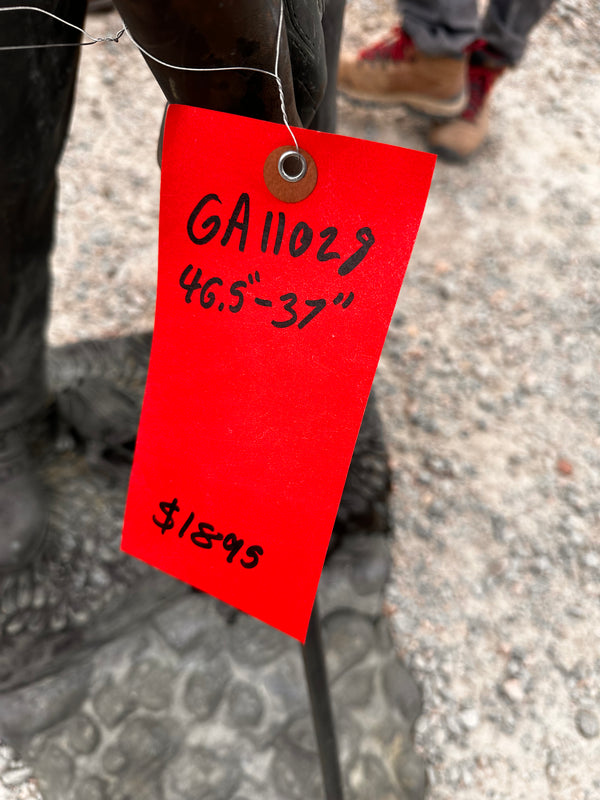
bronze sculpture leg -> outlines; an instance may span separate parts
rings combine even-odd
[[[49,288],[48,259],[52,247],[57,166],[69,125],[78,61],[77,46],[0,52],[0,368],[0,569],[18,568],[26,562],[43,536],[45,524],[43,496],[29,463],[21,429],[24,422],[39,413],[47,403],[44,370],[44,344]],[[280,0],[226,0],[191,4],[182,0],[117,0],[116,5],[138,43],[164,61],[184,66],[247,66],[270,70],[274,69]],[[335,123],[335,80],[331,81],[323,104],[328,69],[335,73],[344,0],[328,0],[323,21],[318,0],[284,0],[285,22],[280,51],[279,68],[290,123],[332,131]],[[202,74],[173,70],[148,61],[168,101],[187,103],[278,122],[282,121],[279,91],[273,78],[251,71]],[[78,41],[78,32],[41,15],[20,11],[3,14],[0,30],[0,45]],[[42,7],[77,25],[83,26],[87,0],[45,0]]]
[[[53,238],[56,168],[69,122],[78,58],[78,47],[68,47],[0,52],[0,330],[0,568],[17,568],[27,560],[43,537],[45,516],[42,492],[30,466],[20,426],[43,408],[45,403],[44,342],[49,287],[48,260]],[[16,12],[4,14],[0,28],[0,45],[77,40],[77,33],[39,15]],[[85,10],[85,0],[56,0],[44,3],[46,8],[81,26]]]

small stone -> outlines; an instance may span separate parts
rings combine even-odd
[[[472,708],[461,711],[459,715],[459,719],[462,726],[466,731],[471,731],[475,729],[479,724],[480,719],[477,709]]]
[[[450,263],[443,259],[437,259],[434,264],[434,270],[436,274],[441,275],[451,271],[452,267]]]
[[[550,749],[547,754],[545,768],[548,778],[552,781],[556,779],[558,775],[561,762],[561,757],[560,752],[556,749]]]
[[[440,297],[445,300],[449,300],[453,296],[454,292],[454,288],[453,284],[445,283],[447,284],[440,284],[438,287],[438,292]]]
[[[113,70],[107,67],[102,70],[102,79],[103,83],[107,86],[111,86],[114,84],[116,76]],[[102,244],[103,242],[103,238],[97,243]]]
[[[446,510],[444,504],[439,500],[434,500],[427,506],[426,511],[427,515],[431,518],[443,520],[445,518]]]
[[[432,473],[439,476],[446,477],[456,477],[456,470],[453,463],[449,459],[428,451],[424,456],[423,463],[424,467]]]
[[[432,418],[420,412],[409,415],[409,420],[411,424],[422,429],[423,430],[428,433],[434,434],[439,432],[439,427],[437,422]]]
[[[600,557],[597,553],[593,551],[589,551],[584,554],[581,560],[583,565],[584,566],[591,569],[597,569],[600,565]]]
[[[523,688],[519,680],[515,678],[504,681],[502,688],[502,692],[507,699],[514,703],[518,704],[523,702],[525,695]]]
[[[22,767],[16,767],[3,772],[0,777],[1,783],[6,787],[10,789],[26,782],[32,777],[32,772],[30,768],[24,766]]]
[[[600,725],[597,714],[587,709],[579,709],[575,716],[576,727],[582,736],[589,739],[597,737],[600,732]]]
[[[492,397],[484,394],[479,396],[477,402],[480,409],[485,412],[492,413],[496,411],[496,405]]]
[[[551,570],[552,566],[550,559],[546,556],[542,555],[535,558],[531,564],[530,569],[531,573],[537,575],[543,575],[547,573]]]
[[[413,530],[416,535],[420,538],[426,541],[430,541],[433,537],[433,533],[431,527],[422,523],[420,520],[415,520],[413,524]]]
[[[559,473],[563,475],[568,476],[572,475],[573,471],[573,466],[571,462],[564,458],[558,458],[556,464],[556,468]]]
[[[455,787],[458,785],[461,779],[462,772],[460,766],[456,765],[450,768],[448,772],[448,780],[451,785]]]
[[[453,738],[459,738],[463,733],[463,728],[460,721],[457,717],[453,716],[449,716],[446,720],[446,726],[449,733]]]

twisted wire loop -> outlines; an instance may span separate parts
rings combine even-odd
[[[171,69],[190,72],[211,72],[240,70],[264,74],[275,79],[278,87],[283,122],[293,140],[295,149],[299,151],[297,139],[289,123],[285,103],[283,84],[279,75],[279,65],[283,25],[283,0],[281,0],[277,36],[275,61],[273,73],[268,70],[255,67],[240,66],[218,67],[189,67],[173,64],[160,60],[140,45],[125,26],[115,33],[97,37],[92,35],[82,28],[44,9],[33,6],[12,6],[0,8],[0,12],[15,12],[26,11],[40,13],[49,17],[77,31],[86,37],[88,41],[74,42],[0,46],[0,51],[12,51],[28,49],[40,49],[53,47],[86,46],[109,42],[118,42],[125,34],[137,49],[146,57],[161,65]]]
[[[8,12],[29,11],[40,13],[57,21],[72,29],[76,30],[85,36],[90,41],[80,42],[76,42],[37,44],[15,45],[1,46],[0,51],[7,51],[29,49],[39,49],[55,47],[84,46],[110,41],[114,42],[118,42],[126,31],[124,27],[115,34],[108,34],[104,36],[94,37],[82,28],[44,9],[32,6],[10,6],[0,8],[0,12]]]

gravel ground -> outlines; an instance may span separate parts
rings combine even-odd
[[[600,796],[600,553],[599,542],[600,425],[597,285],[600,182],[600,14],[592,0],[561,0],[536,31],[523,64],[497,85],[491,137],[481,154],[464,168],[438,163],[426,213],[376,380],[394,467],[395,569],[387,600],[400,651],[424,688],[424,711],[415,728],[417,745],[429,764],[430,800],[461,798],[592,800]],[[159,174],[154,151],[163,106],[161,93],[130,42],[83,48],[77,109],[61,173],[62,188],[54,265],[53,316],[49,334],[52,344],[151,328],[153,314]],[[398,110],[360,109],[340,99],[340,133],[423,149],[426,122]],[[383,0],[349,0],[345,44],[354,48],[394,21],[393,5]],[[117,31],[119,18],[114,13],[87,21],[93,32]]]

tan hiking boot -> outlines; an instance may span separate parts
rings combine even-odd
[[[415,111],[436,117],[448,118],[460,114],[467,104],[466,77],[467,57],[455,58],[429,56],[417,49],[408,35],[400,28],[395,28],[387,38],[351,56],[342,54],[339,65],[338,86],[341,91],[353,98],[362,100],[405,105]]]
[[[472,54],[469,69],[469,81],[470,93],[468,105],[459,117],[450,121],[433,124],[429,132],[428,141],[431,150],[449,161],[464,161],[477,152],[485,140],[489,130],[490,108],[490,93],[493,85],[504,70],[504,66],[490,66],[477,63],[476,55]]]

